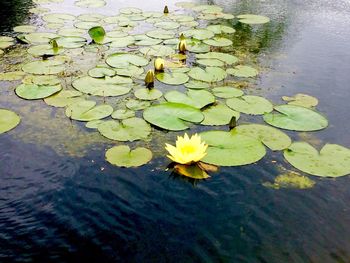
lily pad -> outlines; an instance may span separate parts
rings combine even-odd
[[[210,51],[210,46],[206,44],[205,44],[199,40],[193,39],[191,39],[191,40],[187,42],[187,50],[194,53],[205,53]]]
[[[131,110],[127,109],[121,109],[114,111],[111,117],[114,119],[122,120],[130,118],[135,117],[135,112]]]
[[[113,108],[109,105],[103,105],[95,106],[97,102],[93,101],[89,101],[85,100],[87,101],[81,101],[71,104],[67,107],[65,112],[67,117],[68,117],[74,120],[82,121],[86,122],[105,118],[111,115],[113,111]]]
[[[58,35],[53,33],[37,32],[33,33],[32,33],[25,35],[25,39],[31,43],[35,43],[39,44],[40,43],[45,44],[49,43],[49,41],[53,39],[58,37]]]
[[[158,29],[157,30],[153,30],[146,33],[146,35],[152,38],[159,39],[163,39],[163,40],[167,39],[171,39],[174,38],[175,34],[174,32],[168,30]]]
[[[77,48],[82,47],[86,44],[87,40],[85,38],[81,37],[57,37],[59,38],[55,38],[59,47],[61,47],[69,49],[73,49]]]
[[[106,152],[106,160],[113,165],[119,166],[122,167],[136,167],[141,166],[149,162],[152,158],[152,152],[149,150],[145,148],[140,147],[133,150],[130,150],[129,146],[123,145],[119,146],[116,146],[110,149]]]
[[[31,84],[20,84],[15,90],[16,94],[20,97],[24,99],[30,100],[41,99],[48,97],[58,92],[63,88],[60,84],[52,86],[41,85]]]
[[[313,110],[303,107],[292,105],[280,105],[273,108],[279,113],[269,113],[264,116],[264,121],[273,126],[284,129],[298,131],[315,131],[323,129],[328,126],[328,122],[326,118],[317,112]]]
[[[235,33],[236,30],[233,28],[228,26],[222,25],[211,25],[206,28],[206,29],[211,31],[216,34],[221,34],[225,33],[226,34],[230,34]]]
[[[102,7],[106,5],[106,2],[103,0],[80,0],[75,2],[75,5],[79,7],[90,8],[98,8]]]
[[[7,132],[11,130],[17,126],[20,122],[20,118],[15,112],[5,109],[0,109],[0,134]]]
[[[45,22],[57,24],[63,24],[68,21],[73,21],[75,20],[75,16],[73,15],[61,13],[47,13],[49,14],[45,14],[42,18]]]
[[[261,141],[262,143],[273,151],[283,150],[289,147],[292,142],[289,136],[283,132],[279,130],[269,126],[258,124],[247,124],[243,125],[240,125],[234,128],[231,132],[235,132],[242,135],[255,138]]]
[[[175,22],[167,21],[164,21],[156,23],[153,25],[158,28],[160,28],[166,30],[172,30],[176,29],[180,27],[180,24]]]
[[[64,63],[64,62],[57,60],[43,60],[39,61],[36,61],[30,62],[22,66],[22,70],[27,73],[36,74],[52,75],[60,73],[64,71],[65,70]]]
[[[197,59],[196,63],[197,63],[204,66],[217,67],[222,67],[224,66],[224,62],[220,61],[222,60],[214,59]]]
[[[61,83],[61,81],[57,76],[51,75],[27,75],[22,81],[23,84],[31,84],[42,85],[53,86]]]
[[[216,87],[212,89],[213,94],[217,97],[222,98],[231,98],[240,97],[245,93],[241,90],[233,87],[226,86],[222,86],[220,87]]]
[[[194,67],[189,71],[188,75],[192,78],[196,80],[208,82],[216,82],[224,80],[227,76],[227,73],[222,69],[218,67],[206,67],[206,69],[204,71],[203,69],[198,67]]]
[[[126,94],[131,90],[131,86],[132,80],[129,78],[117,76],[113,77],[107,77],[99,79],[94,78],[88,76],[82,77],[72,82],[72,86],[76,89],[84,93],[89,94],[96,96],[120,96]]]
[[[227,100],[226,103],[231,109],[247,114],[254,115],[260,115],[268,113],[272,111],[273,109],[273,105],[266,99],[262,97],[249,95],[248,95],[237,98],[232,98]]]
[[[242,15],[238,15],[237,17],[239,20],[239,22],[247,24],[262,24],[267,23],[271,20],[268,17],[259,15],[248,14],[244,14]]]
[[[149,60],[143,57],[137,55],[125,53],[116,53],[107,57],[106,62],[109,66],[117,68],[121,68],[126,67],[130,65],[140,66],[146,66],[149,64]]]
[[[0,80],[3,81],[11,81],[18,80],[22,79],[25,75],[25,73],[21,71],[13,71],[9,72],[0,72]]]
[[[288,162],[296,168],[306,173],[317,176],[324,177],[337,177],[344,176],[350,174],[350,149],[344,147],[336,144],[326,144],[319,152],[313,147],[309,144],[305,142],[294,142],[288,149],[284,151],[284,156]]]
[[[184,73],[160,73],[156,74],[157,81],[158,79],[159,81],[169,85],[180,85],[186,83],[189,79],[188,75]]]
[[[233,43],[232,41],[226,38],[222,37],[213,37],[215,38],[203,40],[204,43],[211,46],[218,47],[226,47],[232,45]]]
[[[202,81],[194,80],[190,80],[190,81],[184,84],[186,88],[193,89],[206,89],[210,87],[211,86],[207,83]]]
[[[197,54],[196,57],[198,59],[217,59],[224,62],[225,64],[229,65],[236,64],[234,63],[238,62],[238,58],[232,55],[224,53],[218,52],[208,52],[210,53],[201,54]]]
[[[112,120],[104,122],[98,126],[98,131],[105,137],[112,140],[123,141],[129,141],[131,142],[136,140],[147,139],[151,131],[151,127],[147,122],[140,118],[132,117],[134,118],[130,118],[120,121]]]
[[[205,29],[191,29],[189,30],[181,32],[183,33],[185,37],[189,38],[190,37],[194,38],[198,40],[203,40],[210,39],[214,37],[214,33],[212,31]]]
[[[162,104],[152,106],[144,111],[143,116],[145,120],[154,125],[161,128],[168,130],[177,131],[184,130],[190,127],[184,121],[198,123],[204,119],[204,115],[197,109],[192,107],[185,104],[167,102]]]
[[[150,107],[151,103],[148,101],[137,100],[133,99],[130,99],[126,102],[126,106],[128,109],[137,111],[138,110],[142,110],[147,108]]]
[[[81,92],[72,90],[62,90],[62,91],[58,93],[44,99],[45,103],[49,105],[49,106],[58,107],[66,107],[70,105],[71,104],[76,103],[80,101],[85,100],[81,97],[82,93]]]
[[[143,68],[132,65],[129,66],[124,68],[120,68],[116,69],[116,71],[117,75],[121,76],[132,77],[137,77],[141,76],[144,72],[144,70]]]
[[[162,45],[155,45],[157,46],[148,47],[144,47],[140,49],[140,52],[145,55],[147,56],[166,57],[175,54],[175,52],[174,48]]]
[[[234,117],[238,120],[241,114],[237,112],[232,110],[228,107],[225,105],[219,104],[206,108],[203,112],[204,116],[204,120],[200,123],[203,125],[217,126],[221,125],[225,125],[229,124],[233,116]]]
[[[19,25],[21,26],[17,26],[13,28],[13,31],[19,33],[32,33],[36,31],[38,29],[34,26],[28,25]]]
[[[92,120],[94,121],[90,121],[85,124],[85,127],[91,129],[97,129],[99,125],[100,125],[105,121],[103,120]]]
[[[58,47],[54,48],[51,44],[44,44],[40,45],[36,45],[31,47],[26,51],[30,54],[34,56],[40,57],[41,56],[52,56],[61,54],[65,51],[64,50],[62,47]]]
[[[88,33],[95,43],[102,44],[106,35],[106,33],[103,27],[99,26],[95,27],[93,27],[89,29]]]
[[[154,100],[159,99],[163,95],[161,91],[156,89],[151,89],[144,88],[136,90],[134,94],[136,98],[143,100]]]
[[[289,105],[295,105],[309,108],[314,107],[318,105],[318,99],[309,95],[299,93],[292,97],[284,96],[282,98],[283,100],[288,102]]]
[[[220,166],[238,166],[245,165],[257,162],[265,156],[266,150],[263,144],[258,140],[254,138],[230,132],[220,131],[211,131],[200,133],[201,138],[205,143],[209,145],[207,150],[207,154],[202,160],[203,162]]]
[[[228,74],[233,75],[237,77],[254,77],[258,75],[258,71],[255,69],[249,66],[245,66],[239,65],[233,68],[230,68],[226,70]]]
[[[111,44],[110,42],[110,47],[113,48],[122,48],[127,47],[135,43],[135,38],[132,36],[125,36],[127,37],[115,38],[109,39],[109,41],[112,40]]]
[[[98,67],[91,69],[88,71],[88,75],[91,77],[96,78],[103,78],[107,76],[110,77],[112,77],[116,75],[116,72],[112,69],[105,67]]]
[[[180,103],[184,104],[200,109],[204,107],[209,104],[211,104],[215,102],[215,97],[209,92],[205,90],[190,90],[185,94],[175,90],[166,93],[164,96],[167,101],[175,103]]]

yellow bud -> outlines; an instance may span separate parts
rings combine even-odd
[[[164,66],[165,62],[163,59],[159,58],[158,58],[154,61],[154,65],[155,71],[162,71],[164,70]]]
[[[179,38],[180,40],[181,41],[186,39],[186,38],[182,32]]]
[[[166,14],[170,13],[169,12],[167,5],[166,7],[165,5],[163,13]]]
[[[186,42],[185,40],[181,40],[179,44],[178,45],[178,49],[180,53],[182,53],[186,52],[187,48],[186,46]]]
[[[152,86],[154,82],[155,78],[154,72],[153,70],[149,70],[146,75],[145,80],[145,84],[148,86]]]

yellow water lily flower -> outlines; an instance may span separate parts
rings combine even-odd
[[[191,138],[185,133],[184,137],[177,136],[176,147],[167,143],[165,149],[171,154],[166,156],[173,161],[180,164],[188,164],[197,162],[201,160],[205,156],[208,145],[201,141],[201,137],[197,134],[193,135]]]

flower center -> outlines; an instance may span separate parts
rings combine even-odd
[[[190,154],[196,152],[196,147],[195,147],[192,145],[185,145],[181,148],[181,152],[184,154]]]

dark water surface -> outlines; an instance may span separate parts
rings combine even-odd
[[[17,140],[11,132],[0,136],[0,262],[250,262],[273,263],[292,262],[337,263],[350,262],[350,177],[344,177],[334,180],[309,177],[316,181],[315,187],[309,190],[287,189],[274,190],[261,185],[266,181],[272,181],[281,172],[279,166],[292,169],[282,158],[282,153],[270,153],[261,161],[253,165],[234,168],[223,168],[209,180],[192,184],[163,170],[167,160],[159,157],[140,169],[125,169],[114,167],[106,163],[103,154],[107,145],[98,146],[79,157],[60,155],[50,147]],[[319,110],[327,116],[330,122],[330,128],[307,136],[318,148],[328,141],[350,147],[349,124],[350,74],[350,2],[345,0],[295,1],[266,0],[262,1],[211,1],[224,7],[226,11],[236,14],[247,12],[269,15],[273,21],[256,31],[243,27],[237,35],[237,42],[245,44],[250,52],[257,53],[264,68],[255,90],[250,91],[254,94],[263,93],[273,101],[280,102],[281,95],[292,95],[299,92],[311,94],[320,100]],[[29,21],[26,10],[32,5],[25,1],[0,1],[0,31],[9,33],[13,26]],[[136,1],[113,1],[113,6],[139,6]],[[144,9],[161,9],[164,3],[154,0]],[[65,10],[66,6],[53,5],[55,11]],[[295,133],[289,133],[296,140],[305,138]],[[1,96],[8,94],[3,89]],[[270,162],[277,159],[277,165]]]

